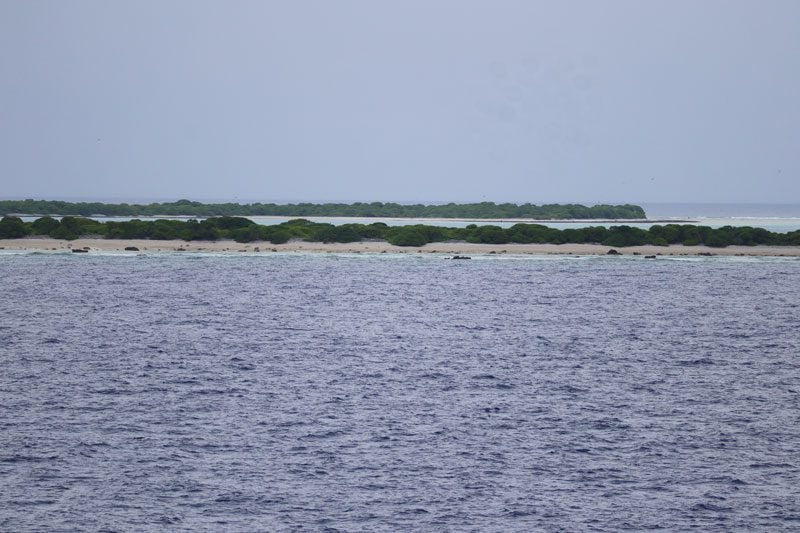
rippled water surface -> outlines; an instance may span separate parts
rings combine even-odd
[[[442,257],[299,255],[236,256],[0,254],[0,530],[200,530],[461,531],[675,529],[685,530],[786,529],[800,528],[800,260],[585,258],[477,258],[471,261],[446,261]]]

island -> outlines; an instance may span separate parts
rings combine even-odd
[[[125,241],[136,240],[155,245],[160,241],[208,243],[223,241],[231,244],[260,243],[279,245],[290,243],[308,243],[333,244],[366,243],[375,248],[377,242],[381,247],[417,248],[436,243],[454,246],[459,243],[471,246],[542,245],[554,246],[573,245],[620,248],[645,247],[648,254],[658,253],[658,249],[678,245],[689,248],[699,246],[718,249],[730,246],[743,247],[767,246],[772,247],[800,247],[800,230],[784,233],[771,232],[763,228],[726,226],[718,228],[686,224],[657,224],[645,229],[624,225],[558,229],[532,223],[517,223],[506,229],[493,224],[481,225],[471,224],[464,227],[445,227],[421,224],[390,226],[382,222],[368,224],[354,223],[336,225],[299,218],[272,225],[260,225],[245,217],[213,217],[202,220],[179,220],[173,219],[110,221],[103,222],[88,218],[68,216],[58,219],[47,216],[26,223],[20,217],[7,216],[0,219],[0,238],[6,242],[24,238],[29,246],[38,247],[36,240],[49,239],[67,242],[82,239]],[[142,247],[146,245],[130,243],[130,247]]]
[[[590,207],[578,204],[550,204],[542,205],[486,202],[458,204],[454,203],[430,205],[373,202],[369,203],[290,203],[286,204],[264,203],[241,204],[237,203],[202,203],[184,199],[173,202],[143,204],[84,202],[72,202],[28,199],[24,200],[0,200],[0,215],[26,215],[132,217],[176,216],[193,217],[235,216],[330,217],[387,218],[438,218],[558,220],[575,219],[579,220],[596,219],[629,220],[647,218],[643,207],[628,204],[620,205],[597,204]]]

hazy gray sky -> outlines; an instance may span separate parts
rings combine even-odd
[[[466,1],[462,0],[388,1],[70,1],[0,0],[0,193],[2,197],[134,199],[222,199],[241,200],[381,201],[650,202],[800,202],[800,1],[732,1]]]

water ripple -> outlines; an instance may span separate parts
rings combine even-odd
[[[338,256],[291,254],[251,257],[155,254],[121,258],[113,255],[8,254],[0,256],[1,311],[0,338],[0,530],[253,531],[381,531],[678,530],[795,529],[800,518],[800,418],[800,334],[800,262],[716,260],[658,262],[490,257],[457,265],[432,257]]]

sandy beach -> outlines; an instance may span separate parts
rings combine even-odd
[[[108,252],[112,251],[125,252],[125,248],[137,248],[127,253],[144,252],[231,252],[254,253],[295,252],[324,253],[428,253],[462,255],[502,254],[543,255],[606,255],[611,247],[595,244],[511,244],[495,245],[460,242],[431,243],[421,247],[397,247],[382,241],[369,241],[350,243],[328,243],[293,241],[283,244],[273,244],[269,242],[238,243],[233,241],[187,241],[126,240],[86,238],[70,241],[47,238],[0,239],[0,250],[46,251],[63,252],[73,249]],[[667,246],[638,246],[615,249],[622,255],[690,256],[697,255],[740,256],[775,256],[800,257],[800,247],[760,246],[729,246],[725,248],[715,248],[700,246],[671,245]]]

